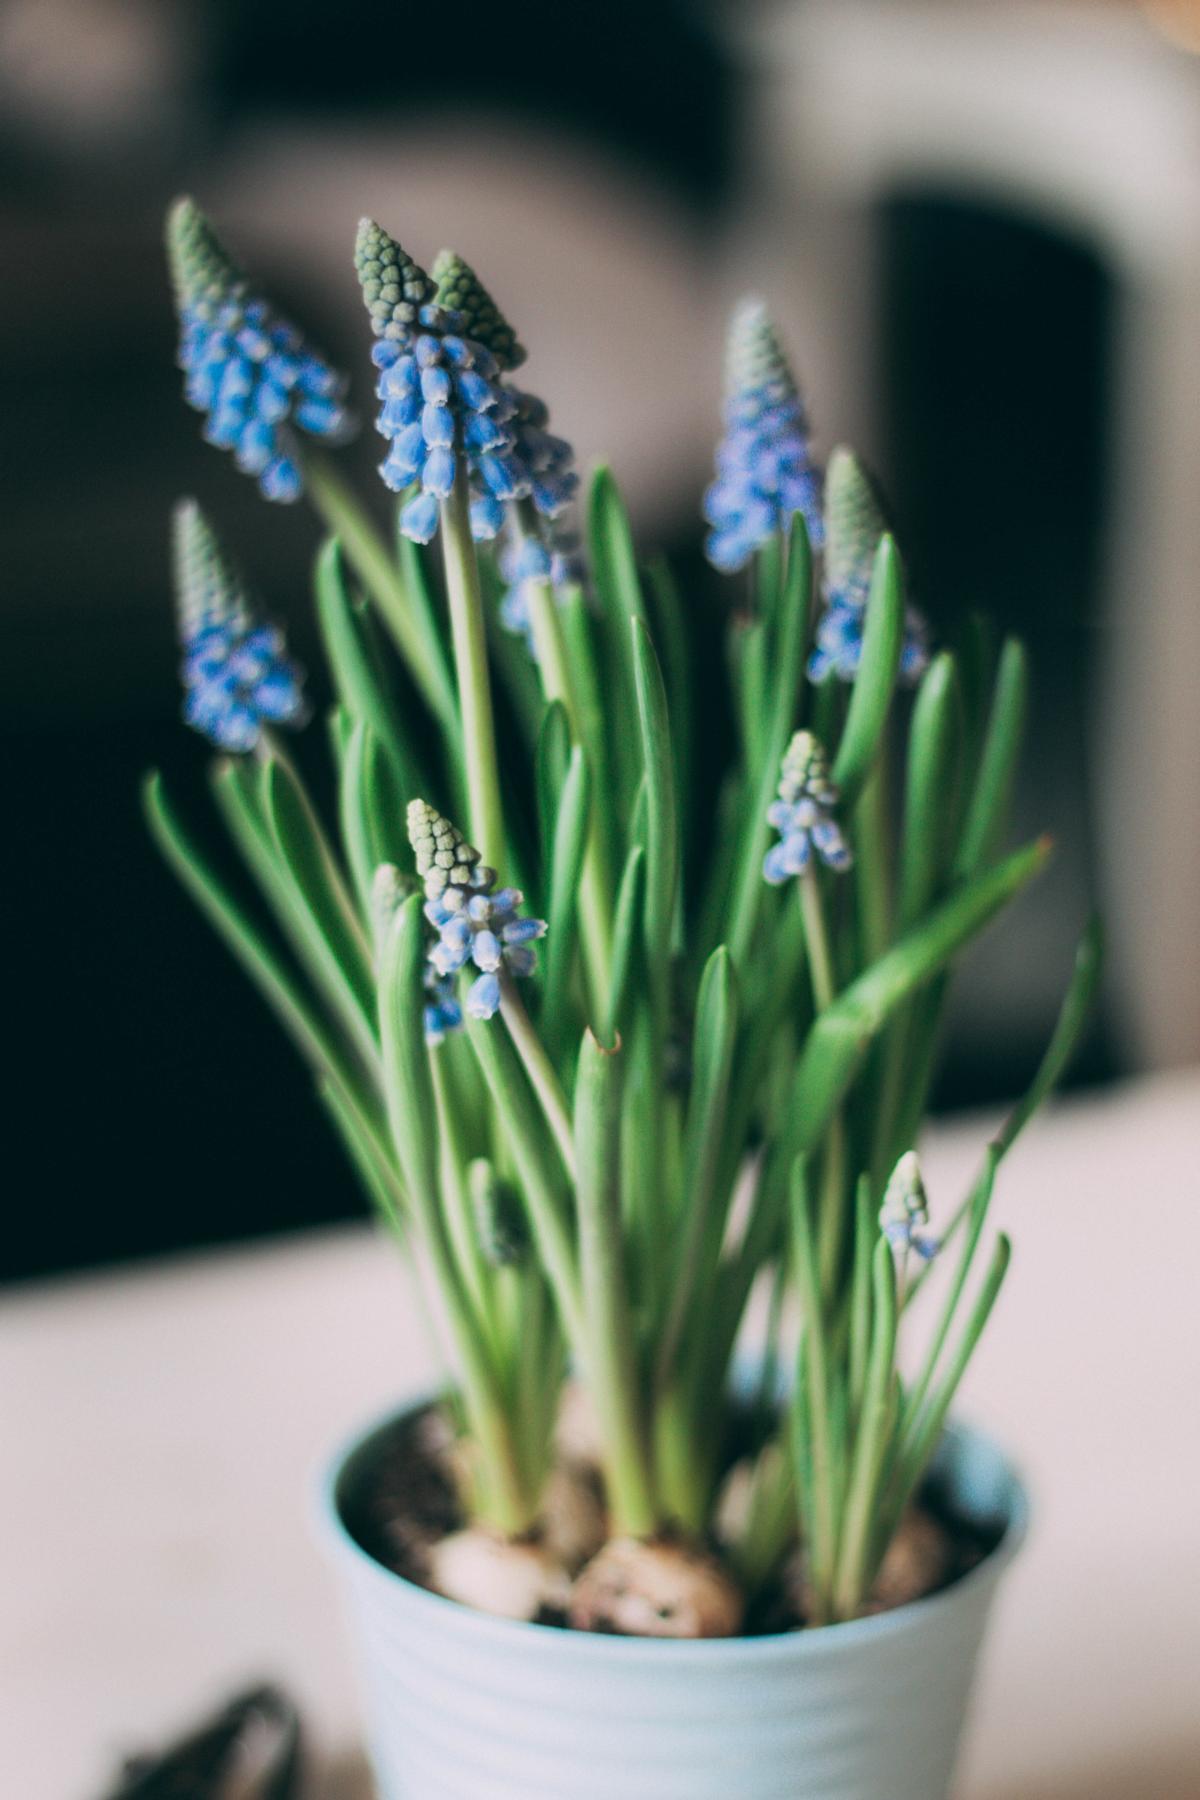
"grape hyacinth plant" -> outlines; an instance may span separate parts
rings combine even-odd
[[[1010,1243],[988,1227],[994,1176],[1013,1142],[1064,1071],[1097,981],[1098,932],[1086,931],[1058,1027],[1028,1092],[988,1147],[965,1198],[927,1197],[916,1154],[957,957],[1044,866],[1048,842],[1003,848],[1026,703],[1025,651],[967,618],[941,648],[906,597],[902,562],[869,479],[847,449],[818,465],[797,384],[763,301],[745,301],[733,315],[718,479],[705,498],[709,558],[727,578],[727,706],[703,705],[732,723],[719,760],[691,757],[698,712],[689,639],[707,627],[658,565],[643,570],[612,474],[598,470],[585,496],[586,556],[567,560],[575,459],[539,401],[510,383],[526,353],[472,268],[446,250],[426,269],[380,224],[364,220],[352,255],[369,321],[392,531],[381,531],[324,449],[345,435],[343,385],[247,283],[192,202],[178,202],[167,225],[190,400],[271,499],[307,492],[329,531],[316,565],[316,616],[335,697],[327,725],[336,803],[327,816],[278,733],[305,720],[300,674],[193,502],[176,513],[176,578],[188,721],[218,748],[209,783],[233,853],[219,858],[157,775],[146,784],[147,817],[163,852],[294,1041],[367,1195],[433,1284],[446,1337],[458,1528],[426,1547],[420,1578],[454,1598],[516,1616],[654,1635],[734,1635],[770,1615],[821,1626],[870,1609],[887,1555],[912,1513],[963,1373],[1005,1277]],[[756,1392],[734,1381],[735,1353],[753,1289],[771,1295]],[[586,1448],[564,1446],[563,1400],[586,1420]],[[929,1315],[915,1356],[905,1326],[914,1307]]]

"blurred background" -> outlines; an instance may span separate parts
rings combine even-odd
[[[724,314],[742,289],[768,294],[807,390],[819,451],[849,439],[881,474],[918,601],[936,624],[978,606],[1030,640],[1037,686],[1018,828],[1053,830],[1060,847],[1053,873],[975,957],[962,984],[939,1102],[948,1109],[1012,1094],[1034,1065],[1092,898],[1106,911],[1113,950],[1104,1007],[1074,1080],[1089,1082],[1200,1059],[1200,844],[1194,800],[1200,757],[1200,60],[1200,4],[862,0],[608,0],[601,6],[459,0],[449,32],[422,7],[348,0],[9,0],[0,6],[0,427],[6,488],[0,555],[10,1081],[10,1190],[0,1276],[15,1278],[355,1215],[363,1205],[290,1048],[150,849],[138,812],[138,780],[151,764],[198,788],[204,751],[180,727],[167,552],[167,509],[181,493],[200,497],[313,667],[307,581],[317,530],[305,508],[267,507],[182,405],[159,229],[167,200],[190,190],[279,303],[353,377],[361,412],[370,412],[366,329],[349,260],[356,218],[373,212],[425,261],[447,240],[479,269],[532,350],[531,378],[585,463],[603,454],[614,463],[645,547],[665,547],[699,611],[712,598],[698,515],[718,422]],[[370,427],[348,456],[384,516]]]

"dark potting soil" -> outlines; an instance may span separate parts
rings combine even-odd
[[[343,1475],[339,1503],[344,1523],[357,1544],[378,1563],[420,1586],[428,1586],[428,1556],[433,1545],[465,1524],[447,1457],[448,1434],[438,1408],[402,1415],[379,1430],[358,1452]],[[930,1481],[902,1527],[903,1542],[894,1546],[870,1612],[884,1611],[948,1587],[972,1569],[999,1544],[1004,1528],[983,1529],[954,1510],[946,1493]],[[794,1578],[778,1580],[753,1602],[747,1614],[743,1636],[774,1634],[804,1628],[803,1582]],[[544,1613],[537,1622],[568,1628],[562,1613]]]

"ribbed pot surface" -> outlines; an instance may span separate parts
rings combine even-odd
[[[489,1618],[422,1590],[377,1563],[359,1547],[342,1522],[339,1502],[370,1461],[373,1442],[395,1428],[390,1418],[358,1437],[335,1461],[322,1494],[322,1517],[343,1585],[366,1705],[368,1744],[382,1800],[943,1800],[947,1796],[979,1648],[996,1584],[1024,1535],[1027,1500],[1009,1464],[985,1438],[956,1427],[943,1442],[938,1469],[958,1510],[983,1525],[1004,1525],[1001,1543],[976,1569],[941,1594],[878,1617],[825,1629],[749,1639],[683,1643],[599,1637]]]

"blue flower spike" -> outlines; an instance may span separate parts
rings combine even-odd
[[[824,610],[818,623],[808,667],[809,679],[818,684],[832,675],[845,682],[855,681],[861,659],[864,626],[875,554],[888,525],[874,485],[854,453],[840,446],[831,455],[826,474],[825,515]],[[907,607],[900,667],[900,678],[910,684],[917,682],[928,664],[928,626],[917,608]]]
[[[830,777],[828,761],[819,741],[808,731],[797,731],[783,759],[777,799],[768,810],[768,821],[780,832],[780,841],[768,851],[763,864],[763,877],[773,885],[782,885],[792,878],[806,874],[812,864],[813,852],[828,868],[841,873],[850,867],[853,857],[832,812],[840,796]]]
[[[303,491],[303,474],[297,450],[297,430],[325,442],[342,443],[353,433],[353,422],[344,404],[346,381],[307,345],[299,331],[256,294],[194,202],[187,197],[175,201],[167,216],[167,249],[181,332],[178,360],[185,373],[185,396],[191,405],[206,415],[205,437],[214,445],[231,451],[240,470],[256,478],[264,497],[279,502],[296,501]]]
[[[915,1152],[907,1151],[899,1160],[887,1184],[880,1213],[880,1228],[894,1249],[903,1255],[913,1252],[924,1262],[932,1261],[940,1249],[940,1242],[928,1232],[929,1214],[928,1202],[918,1158]]]
[[[745,297],[734,310],[727,339],[724,432],[716,452],[716,478],[705,495],[704,516],[712,528],[704,547],[710,563],[729,573],[741,569],[772,536],[787,533],[793,515],[802,513],[814,548],[823,542],[821,474],[811,459],[808,423],[803,403],[767,308],[760,298]]]
[[[366,218],[360,222],[355,252],[355,265],[376,338],[372,357],[380,372],[376,389],[382,404],[376,426],[392,446],[380,470],[385,483],[396,493],[419,487],[400,512],[400,530],[414,542],[429,543],[439,527],[441,502],[453,492],[461,457],[465,457],[472,491],[471,522],[476,538],[494,538],[504,520],[504,501],[516,495],[520,481],[509,453],[514,442],[510,422],[516,407],[499,382],[501,363],[486,343],[463,334],[464,313],[439,304],[437,284],[379,224]],[[509,341],[482,305],[470,315],[477,327],[508,343],[507,355],[516,354],[515,337]]]
[[[255,749],[267,725],[301,726],[307,717],[300,670],[287,656],[281,631],[259,619],[239,572],[223,550],[196,503],[190,500],[179,503],[173,515],[173,554],[180,637],[184,652],[182,677],[186,692],[184,719],[222,750],[242,754]]]
[[[516,477],[514,494],[496,497],[530,501],[535,512],[546,520],[555,520],[577,492],[578,482],[571,445],[549,431],[549,410],[539,398],[505,382],[504,391],[511,442],[507,464]],[[493,355],[500,370],[506,376],[525,362],[526,354],[513,329],[473,269],[454,250],[443,249],[433,263],[438,303],[457,319],[457,327],[470,341],[480,343]],[[477,468],[473,459],[471,477],[478,504],[494,491],[482,464]]]
[[[474,1019],[489,1020],[499,1011],[502,994],[500,977],[503,970],[519,978],[531,974],[536,966],[535,941],[546,934],[545,921],[520,916],[523,895],[515,888],[496,889],[496,871],[481,863],[480,853],[465,840],[457,828],[423,800],[410,801],[407,815],[408,835],[426,894],[425,916],[437,934],[429,953],[425,985],[430,995],[425,1016],[427,1040],[435,1044],[463,1021],[454,983],[461,972],[472,967],[477,973],[465,997],[465,1012]]]

